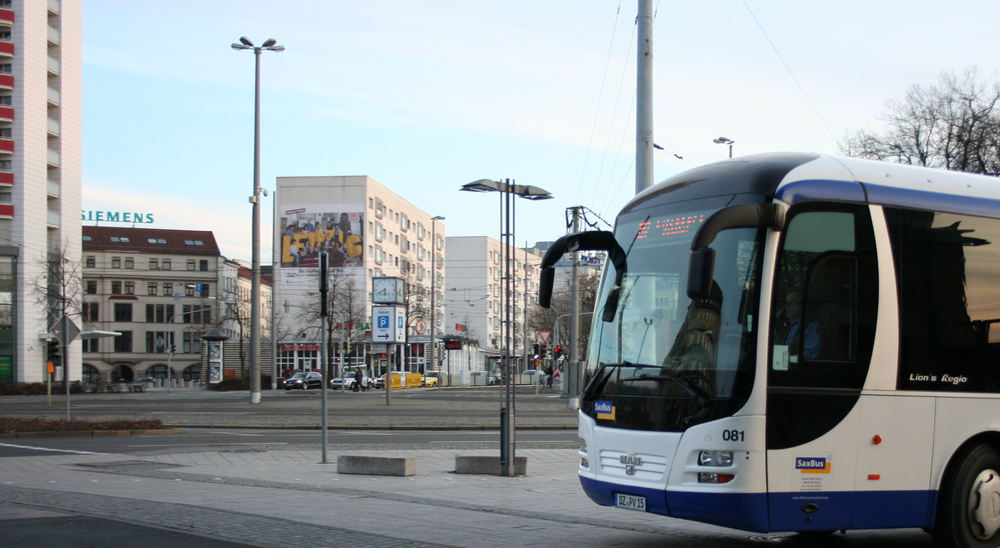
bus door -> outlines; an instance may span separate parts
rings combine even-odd
[[[858,404],[872,352],[877,294],[877,273],[874,238],[868,208],[863,205],[819,203],[807,203],[791,208],[777,260],[772,305],[767,400],[767,451],[769,524],[772,531],[830,530],[850,527],[860,416]]]

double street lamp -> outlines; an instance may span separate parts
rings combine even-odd
[[[515,184],[511,179],[496,181],[489,179],[481,179],[462,186],[460,190],[472,192],[498,192],[502,194],[501,199],[502,235],[504,270],[504,316],[505,332],[502,351],[505,377],[504,405],[501,411],[501,473],[505,476],[516,476],[516,467],[514,433],[515,431],[513,410],[515,403],[513,376],[513,370],[511,362],[512,350],[511,346],[513,321],[511,303],[513,281],[511,263],[513,259],[512,250],[515,240],[514,232],[515,222],[512,195],[531,200],[542,200],[554,198],[549,192],[536,186]]]
[[[431,363],[438,372],[436,376],[438,380],[437,387],[440,391],[441,385],[440,373],[438,367],[437,350],[435,338],[436,336],[436,276],[437,263],[436,254],[437,248],[436,227],[437,222],[445,220],[444,216],[433,216],[431,220],[431,296],[430,327],[430,343]],[[425,371],[427,371],[426,358],[426,350],[425,353]],[[450,368],[449,366],[449,387],[450,385]]]
[[[728,145],[729,158],[732,158],[733,150],[733,145],[735,141],[726,137],[720,136],[720,137],[713,139],[713,143],[725,145]]]
[[[260,56],[262,51],[283,52],[285,47],[277,44],[274,38],[267,39],[261,46],[255,46],[247,37],[241,37],[238,42],[231,45],[234,50],[252,50],[255,56],[254,128],[254,146],[253,193],[249,200],[252,205],[252,263],[250,351],[251,372],[250,385],[250,404],[260,403],[261,397],[259,355],[260,321],[260,199],[262,190],[260,182]]]

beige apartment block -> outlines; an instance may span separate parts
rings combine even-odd
[[[499,241],[488,236],[447,237],[448,264],[447,269],[448,286],[445,292],[447,301],[446,334],[478,340],[481,348],[493,355],[499,355],[504,347],[506,308],[504,245]],[[523,356],[526,342],[530,346],[538,341],[535,332],[525,332],[525,313],[537,299],[540,256],[530,251],[511,247],[509,251],[510,263],[510,275],[513,282],[510,299],[512,328],[510,347],[514,356]]]
[[[319,313],[319,253],[326,252],[330,258],[329,286],[330,340],[337,342],[337,349],[333,358],[338,374],[346,367],[362,367],[374,374],[370,329],[372,277],[398,277],[406,281],[407,343],[403,344],[403,357],[392,367],[416,372],[430,365],[431,309],[433,299],[435,331],[441,335],[444,315],[445,225],[372,178],[364,176],[277,177],[273,250],[279,369],[283,372],[313,369],[319,366],[320,324]]]

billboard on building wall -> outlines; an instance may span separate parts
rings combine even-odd
[[[364,251],[363,242],[364,210],[361,204],[349,206],[321,205],[307,205],[282,208],[279,224],[281,231],[281,268],[314,268],[319,266],[319,253],[325,251],[329,254],[331,267],[363,267]]]
[[[329,256],[331,290],[341,292],[348,287],[356,287],[363,291],[365,287],[364,240],[364,207],[362,203],[348,204],[323,204],[297,205],[293,203],[279,208],[278,227],[280,231],[280,260],[279,291],[284,302],[299,309],[312,305],[308,295],[315,295],[318,290],[319,254],[325,251]]]

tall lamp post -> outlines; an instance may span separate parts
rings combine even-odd
[[[713,139],[713,143],[719,144],[728,145],[729,158],[732,158],[733,152],[733,145],[735,141],[726,137],[720,136],[720,137]]]
[[[503,476],[512,476],[516,475],[514,434],[515,430],[512,409],[515,402],[511,361],[512,351],[512,334],[513,320],[511,307],[512,287],[511,263],[513,258],[511,251],[515,242],[514,227],[512,220],[512,195],[531,200],[542,200],[554,198],[549,192],[541,188],[529,185],[516,185],[510,178],[499,181],[488,179],[481,179],[462,186],[460,190],[472,192],[501,192],[501,206],[503,229],[502,236],[505,280],[504,287],[504,306],[505,332],[502,352],[504,363],[505,388],[504,395],[504,405],[501,411],[501,471]]]
[[[240,37],[239,42],[231,45],[234,50],[252,50],[255,56],[254,129],[254,142],[253,195],[248,199],[252,205],[252,263],[250,357],[251,366],[250,393],[250,404],[260,403],[261,395],[259,362],[260,311],[260,198],[262,190],[260,184],[260,57],[262,51],[283,52],[285,47],[277,44],[274,38],[267,39],[261,46],[255,46],[247,37]]]
[[[431,246],[431,300],[430,323],[430,347],[432,362],[435,371],[439,371],[438,367],[436,344],[436,307],[435,303],[436,297],[436,269],[437,265],[436,254],[437,247],[436,240],[436,227],[437,221],[445,220],[444,216],[436,216],[431,218],[432,237]],[[441,389],[441,382],[440,375],[438,372],[437,379],[437,388]],[[449,387],[450,385],[450,374],[449,376]]]

